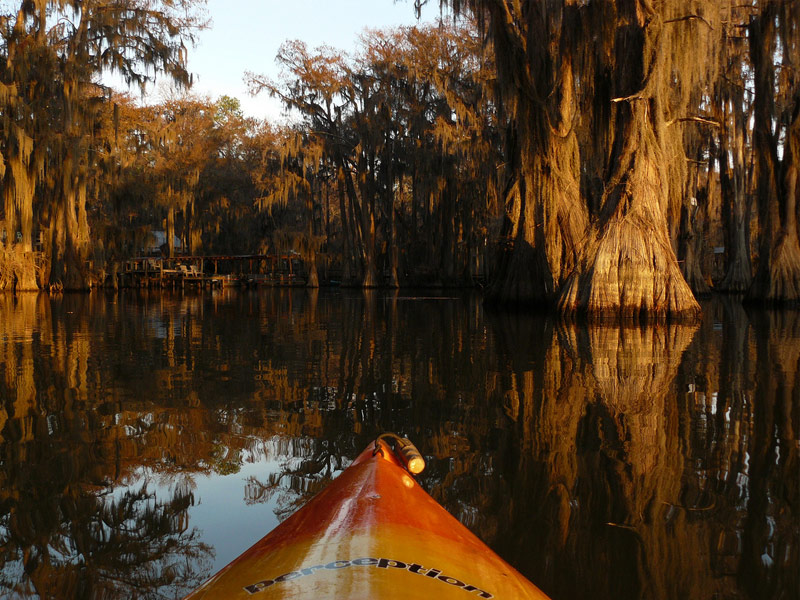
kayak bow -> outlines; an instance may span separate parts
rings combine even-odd
[[[544,594],[490,549],[427,494],[409,473],[425,465],[415,446],[403,438],[388,433],[370,444],[345,471],[304,506],[188,596],[186,600],[230,598],[318,600],[325,599],[380,600],[418,598],[436,598],[440,600],[482,598],[548,600]]]

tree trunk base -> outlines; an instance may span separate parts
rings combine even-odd
[[[699,270],[699,266],[695,265],[695,268],[685,268],[683,272],[685,281],[686,281],[696,298],[711,296],[711,289],[705,278]],[[686,263],[689,259],[687,256]]]
[[[736,223],[736,227],[731,245],[732,249],[723,279],[715,286],[716,290],[732,293],[745,293],[752,286],[753,278],[749,248],[747,241],[747,232],[745,226]]]
[[[11,290],[18,292],[39,291],[39,286],[37,282],[37,272],[34,252],[25,252],[17,247],[0,249],[0,290]]]
[[[313,264],[309,271],[308,281],[307,279],[306,287],[311,288],[319,288],[319,281],[318,272],[315,264]]]
[[[553,299],[552,285],[548,286],[544,283],[545,279],[542,275],[542,270],[539,265],[542,259],[532,246],[525,242],[518,242],[510,251],[498,275],[488,287],[485,300],[490,305],[514,305],[547,306]]]
[[[361,287],[369,289],[378,287],[377,275],[376,274],[374,268],[367,268],[362,281]]]
[[[62,283],[64,291],[78,291],[85,292],[91,290],[91,286],[83,274],[72,270],[67,276],[65,281]]]
[[[592,318],[620,318],[624,320],[673,319],[695,319],[699,314],[700,308],[682,274],[669,241],[655,234],[653,227],[644,222],[630,218],[621,218],[613,221],[590,241],[584,249],[582,262],[566,282],[559,301],[559,309],[567,316],[580,314]]]
[[[718,291],[732,293],[745,293],[750,288],[753,280],[749,261],[734,258],[727,271],[724,277],[715,287]]]
[[[755,278],[747,293],[745,300],[751,303],[761,303],[769,305],[800,305],[800,243],[795,232],[784,233],[776,244],[766,265],[764,259]]]

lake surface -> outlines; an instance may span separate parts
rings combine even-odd
[[[381,431],[408,434],[429,461],[420,483],[429,493],[553,599],[800,599],[800,312],[746,312],[737,302],[721,299],[705,305],[703,323],[645,328],[585,327],[557,323],[548,317],[486,311],[473,294],[297,290],[175,292],[126,291],[117,295],[0,295],[0,598],[177,598],[258,539],[339,473]]]

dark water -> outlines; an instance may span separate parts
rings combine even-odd
[[[407,433],[430,461],[421,484],[493,548],[555,599],[800,599],[800,313],[746,312],[733,301],[707,304],[702,325],[646,328],[591,328],[559,324],[543,317],[486,313],[477,297],[288,290],[255,292],[223,291],[198,295],[127,293],[116,296],[0,296],[0,597],[85,598],[176,598],[255,541],[340,471],[380,431]]]

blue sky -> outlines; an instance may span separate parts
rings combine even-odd
[[[189,68],[198,77],[193,91],[201,95],[209,95],[214,99],[224,94],[239,98],[246,115],[264,118],[279,119],[281,111],[279,104],[264,94],[254,98],[249,97],[243,79],[244,71],[250,71],[277,79],[279,71],[275,63],[275,57],[281,44],[288,39],[301,39],[311,48],[324,44],[348,51],[353,50],[360,34],[365,28],[384,28],[417,23],[412,0],[275,0],[208,0],[208,13],[212,21],[211,28],[200,33],[197,47],[189,50]],[[422,21],[432,21],[439,15],[438,0],[432,0],[423,10]]]

